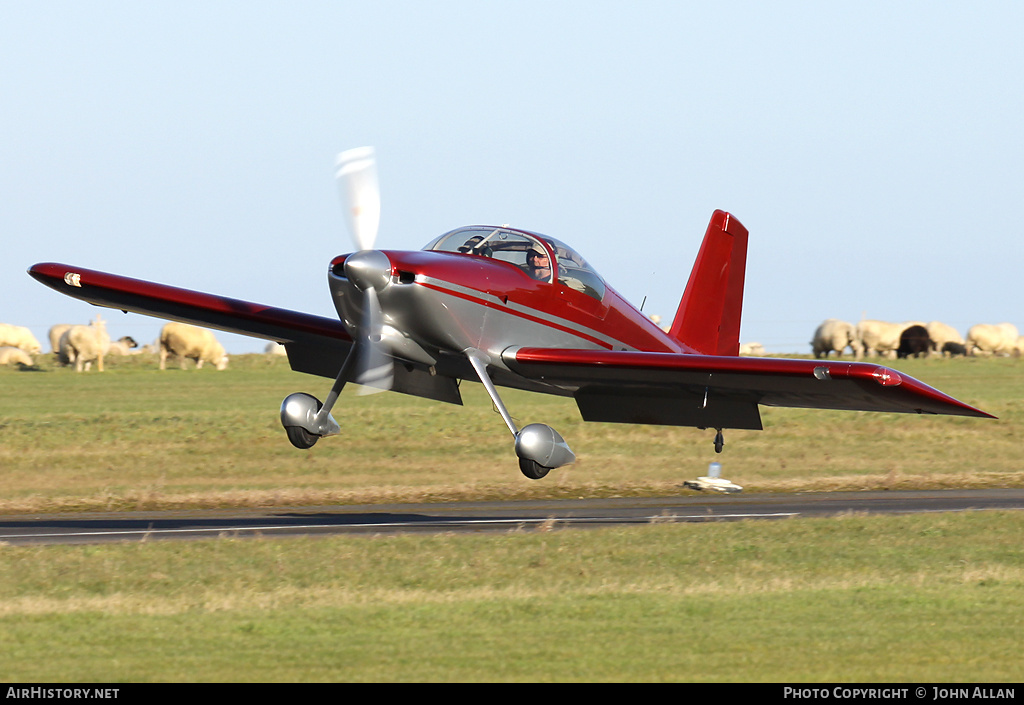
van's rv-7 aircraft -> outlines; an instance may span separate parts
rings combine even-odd
[[[738,351],[748,232],[730,213],[714,211],[673,321],[667,333],[620,296],[573,248],[551,237],[506,226],[467,226],[442,234],[418,251],[374,250],[381,204],[373,149],[361,148],[338,155],[338,178],[348,206],[348,223],[358,251],[333,258],[328,269],[328,281],[338,320],[61,264],[40,262],[29,269],[29,275],[59,292],[98,305],[273,340],[285,345],[291,369],[336,380],[323,403],[306,393],[292,393],[282,402],[281,419],[292,445],[304,449],[342,430],[330,413],[347,382],[461,405],[460,380],[481,381],[512,435],[522,473],[535,480],[576,458],[556,430],[537,422],[518,429],[497,391],[498,386],[573,397],[585,421],[686,426],[715,430],[715,451],[722,452],[724,428],[762,429],[758,405],[993,417],[893,369],[867,362],[740,357]]]

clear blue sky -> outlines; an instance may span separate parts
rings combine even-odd
[[[716,207],[733,212],[751,231],[742,340],[763,342],[771,352],[808,352],[812,331],[824,318],[944,321],[963,331],[973,323],[1009,321],[1024,329],[1024,298],[1019,294],[1024,254],[1015,217],[1024,191],[1024,47],[1024,3],[1010,2],[455,2],[0,2],[0,229],[3,239],[0,321],[29,326],[41,340],[54,322],[86,322],[99,310],[43,288],[24,273],[37,261],[59,261],[324,315],[334,315],[324,278],[330,257],[351,250],[333,177],[334,156],[342,148],[376,146],[384,205],[378,247],[416,249],[444,230],[471,223],[509,224],[546,233],[574,245],[628,300],[668,319],[673,314],[708,219]],[[162,322],[104,310],[112,333],[152,342]],[[230,352],[260,351],[264,341],[223,335]]]

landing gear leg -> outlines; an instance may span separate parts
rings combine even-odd
[[[521,472],[530,479],[542,479],[551,469],[575,462],[575,456],[563,439],[554,429],[543,424],[530,424],[519,430],[516,426],[498,393],[486,370],[489,359],[487,355],[477,349],[467,349],[466,355],[495,406],[515,439],[515,450],[518,457]]]

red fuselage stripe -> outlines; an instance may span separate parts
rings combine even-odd
[[[425,282],[416,282],[420,285],[432,290],[459,298],[536,323],[585,339],[608,350],[612,350],[614,346],[611,344],[587,334],[571,328],[518,311],[508,307],[495,305],[487,300]]]

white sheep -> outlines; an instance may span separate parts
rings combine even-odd
[[[119,339],[110,343],[108,354],[113,355],[127,356],[133,354],[133,349],[138,348],[137,342],[131,336],[124,336]]]
[[[33,361],[29,354],[19,348],[10,346],[0,347],[0,365],[8,365],[21,364],[25,366],[33,366]]]
[[[170,322],[163,327],[159,338],[160,350],[160,370],[166,369],[166,360],[168,355],[173,355],[179,358],[181,369],[185,369],[185,358],[195,359],[197,370],[206,362],[214,364],[218,370],[224,370],[228,364],[228,357],[224,348],[215,338],[210,330],[182,323]]]
[[[51,347],[51,353],[57,354],[60,358],[60,341],[63,335],[73,324],[55,324],[48,330],[48,336]],[[67,360],[61,360],[62,364],[67,364]]]
[[[999,324],[979,324],[971,327],[968,332],[966,346],[969,355],[1010,355],[1015,352],[1019,336],[1016,326],[1009,323]]]
[[[38,341],[27,327],[0,323],[0,346],[15,347],[31,355],[35,355],[41,353],[41,348]]]
[[[53,326],[50,330],[51,345],[59,363],[63,365],[67,365],[74,361],[73,353],[70,349],[64,334],[71,328],[73,324],[61,324]],[[111,341],[106,355],[114,355],[127,356],[133,354],[138,346],[135,340],[129,336],[124,336],[116,341]],[[60,345],[63,338],[64,346]],[[91,363],[86,362],[87,366]],[[53,338],[56,333],[56,339]]]
[[[864,353],[869,356],[876,355],[896,359],[902,333],[908,328],[914,325],[924,325],[923,323],[912,321],[901,323],[892,323],[874,320],[861,320],[856,327],[856,335],[864,349]]]
[[[74,324],[56,324],[50,328],[48,335],[51,345],[51,352],[55,354],[57,362],[61,365],[66,366],[74,362],[70,355],[72,354],[68,346],[66,334]]]
[[[100,372],[104,371],[104,358],[110,346],[110,342],[105,323],[98,314],[96,320],[87,325],[72,325],[62,336],[59,343],[59,357],[75,364],[76,372],[89,371],[93,360],[97,360],[97,368]]]
[[[931,321],[925,326],[929,337],[933,343],[935,351],[939,354],[944,354],[944,349],[949,342],[958,345],[964,345],[965,341],[961,336],[956,329],[946,324],[936,321]]]
[[[846,321],[830,318],[819,325],[814,334],[811,342],[814,358],[828,358],[832,351],[837,352],[837,357],[841,357],[848,346],[858,360],[863,354],[863,348],[854,326]]]

